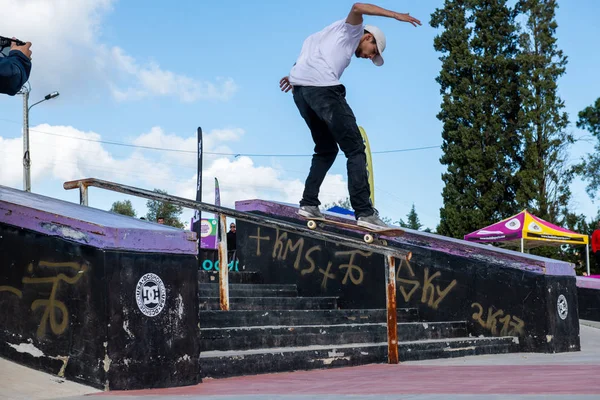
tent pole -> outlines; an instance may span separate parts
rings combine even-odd
[[[524,253],[524,240],[525,239],[521,238],[521,252]]]
[[[589,251],[589,244],[586,244],[586,258],[587,274],[589,277],[590,273],[590,268]]]

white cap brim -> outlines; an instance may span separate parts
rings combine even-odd
[[[380,55],[375,55],[377,56],[373,57],[372,62],[377,66],[382,66],[384,64],[384,60],[382,56]]]

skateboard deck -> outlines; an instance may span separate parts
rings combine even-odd
[[[357,225],[357,223],[350,223],[340,222],[325,218],[310,218],[302,216],[300,217],[307,220],[307,227],[310,229],[317,229],[318,226],[331,225],[348,228],[349,229],[359,230],[365,232],[363,238],[365,242],[372,243],[375,239],[379,239],[380,236],[397,237],[404,235],[405,231],[399,228],[394,228],[392,227],[380,229],[373,229]]]

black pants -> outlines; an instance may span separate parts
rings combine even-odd
[[[597,270],[600,271],[600,250],[599,250],[594,253],[595,257],[595,265]]]
[[[373,214],[373,209],[370,199],[370,190],[366,165],[365,146],[353,113],[345,99],[346,90],[343,85],[325,87],[299,86],[293,87],[293,97],[301,115],[310,129],[315,146],[310,170],[306,181],[302,199],[300,205],[318,206],[322,203],[318,199],[320,187],[328,171],[332,165],[338,153],[338,146],[344,153],[347,159],[348,188],[351,202],[356,218]]]

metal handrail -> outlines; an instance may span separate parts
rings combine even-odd
[[[219,259],[219,266],[220,302],[221,310],[228,311],[229,307],[227,250],[226,229],[226,216],[268,227],[281,229],[322,240],[384,255],[386,275],[387,324],[388,332],[388,363],[398,364],[397,327],[396,294],[395,275],[395,258],[403,258],[410,260],[412,256],[411,252],[396,248],[392,249],[382,245],[374,243],[368,244],[361,240],[344,235],[323,231],[316,231],[300,225],[287,222],[278,219],[246,212],[166,194],[93,178],[89,178],[64,182],[63,188],[67,190],[80,188],[80,205],[88,206],[88,187],[95,187],[130,195],[174,204],[187,208],[213,213],[219,215],[220,229],[220,235],[218,247]]]

